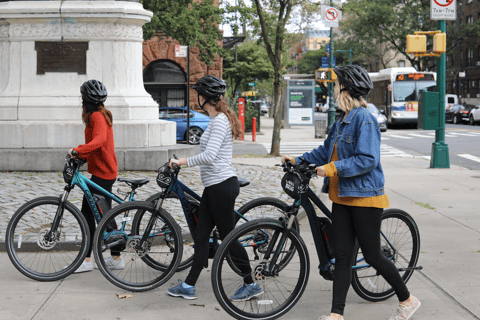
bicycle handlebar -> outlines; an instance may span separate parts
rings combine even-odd
[[[292,172],[297,171],[303,174],[309,178],[315,177],[316,173],[316,169],[315,171],[316,165],[312,164],[305,160],[304,158],[300,157],[299,159],[301,160],[300,164],[295,164],[288,160],[287,160],[282,164],[278,164],[275,166],[280,166],[282,167],[284,172]]]

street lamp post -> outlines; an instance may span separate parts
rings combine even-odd
[[[328,119],[327,134],[329,132],[335,121],[335,111],[333,99],[333,90],[334,84],[330,81],[328,85],[329,87],[328,93],[329,99]],[[333,33],[333,29],[334,28],[330,27],[330,51],[329,68],[332,69],[333,67],[334,52]],[[332,6],[334,1],[330,0],[330,1],[330,6]],[[331,71],[330,74],[331,76]]]

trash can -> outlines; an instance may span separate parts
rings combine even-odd
[[[327,121],[328,120],[314,120],[315,136],[315,138],[324,138],[326,137]]]

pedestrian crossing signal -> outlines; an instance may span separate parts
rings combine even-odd
[[[323,68],[316,70],[315,74],[315,78],[316,82],[325,83],[333,82],[335,81],[337,77],[333,69]]]

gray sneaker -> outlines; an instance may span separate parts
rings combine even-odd
[[[416,298],[417,297],[412,296],[413,300],[412,304],[408,307],[405,306],[401,304],[400,303],[398,307],[396,313],[391,316],[390,316],[389,320],[407,320],[411,319],[414,313],[418,310],[421,305],[420,301]]]

